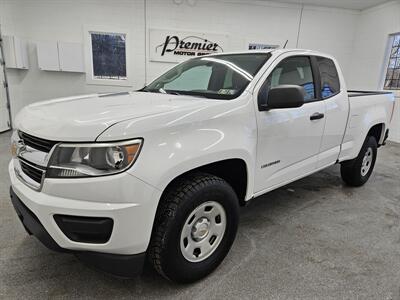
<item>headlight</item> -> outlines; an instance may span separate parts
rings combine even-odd
[[[51,155],[48,166],[47,177],[54,178],[65,178],[102,176],[119,173],[129,168],[135,161],[139,153],[142,143],[141,139],[115,143],[71,144],[58,144]]]

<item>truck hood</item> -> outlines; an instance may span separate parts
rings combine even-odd
[[[155,93],[137,92],[130,93],[96,94],[64,98],[40,102],[30,105],[21,110],[16,119],[16,128],[32,135],[51,140],[62,141],[94,141],[104,131],[111,126],[123,121],[154,115],[167,113],[172,111],[177,112],[181,111],[187,113],[187,111],[198,109],[213,101],[196,97]]]

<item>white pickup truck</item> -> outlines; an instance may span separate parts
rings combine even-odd
[[[212,272],[226,256],[235,238],[239,217],[239,206],[256,197],[339,162],[344,182],[352,186],[361,186],[367,181],[373,169],[379,147],[385,143],[394,109],[393,94],[385,92],[348,92],[337,61],[331,56],[310,50],[281,50],[221,54],[198,57],[179,64],[139,91],[113,94],[96,94],[52,100],[29,105],[18,114],[12,141],[13,158],[8,167],[12,185],[10,191],[14,207],[27,231],[51,249],[70,252],[101,270],[123,277],[130,277],[140,272],[146,256],[161,275],[176,282],[193,282]]]

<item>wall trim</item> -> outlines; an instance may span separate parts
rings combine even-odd
[[[367,13],[375,12],[375,11],[388,7],[392,6],[396,6],[400,4],[399,3],[398,1],[389,1],[391,2],[382,3],[384,4],[379,4],[375,6],[362,10],[361,11],[362,14]]]

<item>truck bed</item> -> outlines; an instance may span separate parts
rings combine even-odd
[[[340,155],[339,160],[347,160],[355,158],[358,154],[369,130],[376,125],[383,125],[379,128],[380,132],[380,140],[376,140],[378,144],[382,144],[384,139],[387,135],[387,131],[389,128],[390,121],[393,115],[394,107],[394,96],[392,92],[388,91],[368,91],[348,90],[349,104],[349,115]]]

